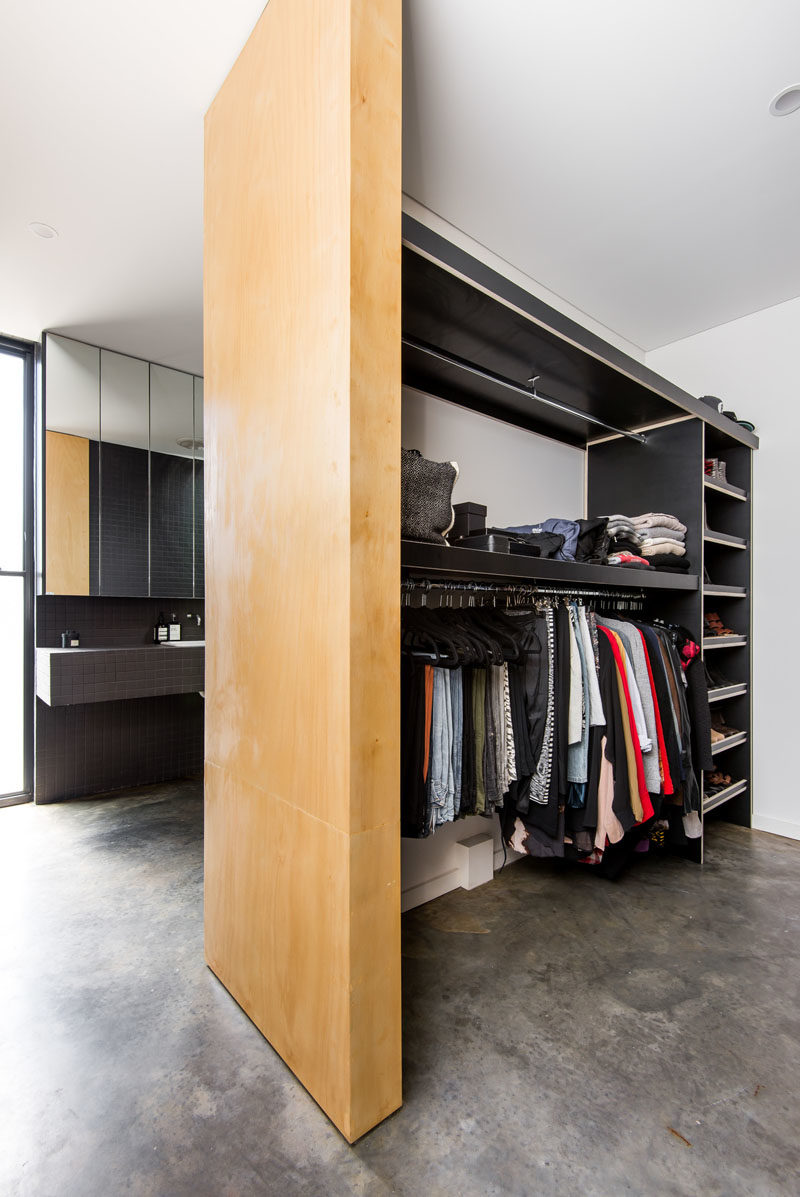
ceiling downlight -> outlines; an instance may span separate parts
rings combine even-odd
[[[796,84],[784,89],[775,96],[771,102],[769,108],[771,114],[777,117],[788,115],[797,111],[800,109],[800,84]]]
[[[28,229],[37,236],[44,239],[53,239],[59,236],[58,231],[52,226],[43,222],[33,221],[28,224]]]

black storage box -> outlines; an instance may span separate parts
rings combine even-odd
[[[451,543],[469,536],[485,534],[487,509],[486,505],[470,502],[454,504],[455,517],[453,526],[447,536]]]

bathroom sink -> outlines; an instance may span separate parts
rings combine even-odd
[[[166,641],[161,644],[160,647],[200,647],[205,648],[205,640],[178,640],[176,641]]]

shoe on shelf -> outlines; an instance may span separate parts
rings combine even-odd
[[[706,634],[713,637],[726,636],[737,636],[737,632],[725,626],[717,613],[711,612],[705,614],[704,619],[704,628]]]
[[[737,729],[730,726],[725,719],[721,711],[715,710],[711,715],[712,743],[717,742],[714,738],[715,732],[720,739],[735,735],[740,734],[741,729]]]
[[[719,770],[704,774],[705,787],[708,791],[709,788],[723,788],[731,784],[731,776]]]
[[[717,668],[713,667],[708,663],[704,662],[707,683],[710,689],[727,687],[739,684],[728,678]]]

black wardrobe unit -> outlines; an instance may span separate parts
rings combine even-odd
[[[425,393],[586,451],[585,517],[621,512],[633,515],[649,511],[674,513],[687,527],[686,549],[693,568],[686,574],[543,560],[413,542],[402,543],[403,572],[431,577],[509,579],[644,591],[646,616],[684,625],[702,646],[706,661],[727,684],[712,686],[710,700],[735,732],[714,745],[715,762],[732,781],[703,793],[703,809],[749,826],[751,809],[750,680],[751,451],[759,446],[756,436],[596,336],[407,215],[403,219],[403,384]],[[704,613],[715,612],[736,637],[704,635]],[[704,462],[709,456],[726,462],[728,478],[716,481],[704,473]],[[701,859],[702,839],[694,853]]]

